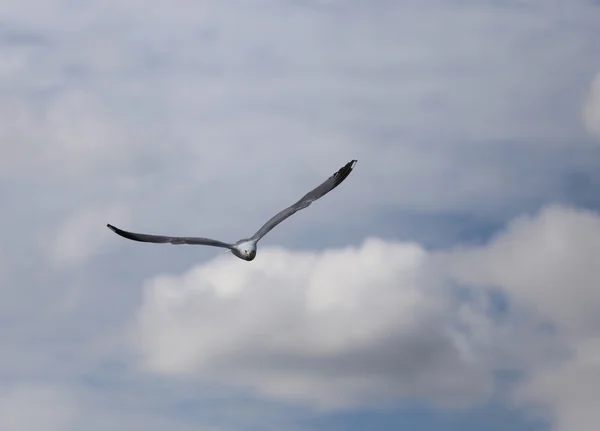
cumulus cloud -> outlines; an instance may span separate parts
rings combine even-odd
[[[600,136],[600,74],[598,74],[591,83],[589,91],[583,106],[583,118],[584,124],[589,132]]]
[[[518,217],[485,245],[429,252],[416,244],[369,239],[360,246],[316,252],[297,252],[265,248],[251,265],[223,257],[195,267],[180,276],[158,276],[147,282],[134,333],[141,364],[150,371],[194,376],[200,380],[247,387],[264,396],[322,407],[344,407],[403,398],[419,398],[446,406],[471,404],[494,393],[494,371],[515,369],[524,375],[512,395],[521,408],[542,407],[559,431],[590,428],[600,420],[594,400],[600,397],[600,382],[593,377],[600,371],[600,299],[597,284],[600,274],[597,262],[600,252],[600,217],[594,212],[550,204],[536,214]],[[507,298],[504,307],[495,303],[489,292],[499,292]]]
[[[534,216],[521,217],[511,223],[507,229],[485,246],[451,252],[442,256],[451,278],[461,283],[473,286],[492,286],[502,289],[514,304],[526,308],[528,313],[551,325],[555,354],[548,356],[538,356],[526,366],[527,376],[517,393],[517,400],[524,405],[541,407],[547,418],[554,419],[555,429],[560,431],[577,430],[593,430],[600,419],[597,404],[600,394],[600,330],[600,290],[597,283],[600,278],[600,216],[595,212],[551,205]]]
[[[449,257],[451,270],[456,279],[465,284],[500,287],[521,303],[528,304],[545,317],[559,324],[564,328],[578,332],[590,329],[600,329],[600,321],[597,304],[600,304],[600,291],[597,287],[597,280],[600,275],[600,268],[596,265],[600,252],[600,218],[595,212],[550,205],[534,216],[519,217],[510,223],[508,228],[484,247],[452,253]]]
[[[146,368],[157,372],[194,374],[205,380],[248,386],[260,394],[325,407],[345,407],[358,403],[370,403],[402,396],[425,398],[444,405],[458,405],[485,398],[490,392],[490,377],[481,366],[477,349],[456,326],[460,320],[452,303],[429,278],[427,271],[428,253],[416,244],[398,244],[372,239],[357,248],[348,248],[317,253],[264,249],[251,265],[241,265],[230,257],[218,259],[194,268],[180,276],[158,276],[147,283],[138,323],[139,349]]]
[[[600,377],[600,335],[596,332],[592,337],[568,342],[571,352],[568,360],[551,360],[533,369],[530,375],[520,387],[516,395],[516,401],[529,408],[536,415],[550,419],[553,429],[559,431],[569,431],[575,429],[579,431],[592,431],[596,429],[600,415],[598,411],[598,400],[600,396]]]

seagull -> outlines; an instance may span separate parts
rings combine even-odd
[[[298,211],[307,207],[312,203],[331,191],[344,181],[352,171],[358,160],[351,160],[316,188],[309,192],[294,204],[284,209],[267,221],[252,237],[240,240],[232,244],[212,239],[200,237],[182,237],[154,235],[130,232],[120,229],[108,223],[107,227],[122,237],[132,240],[142,242],[180,244],[203,245],[225,248],[234,255],[239,258],[246,261],[251,261],[256,257],[258,241],[280,223],[294,214]]]

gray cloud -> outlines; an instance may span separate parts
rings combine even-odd
[[[545,145],[573,146],[572,136],[582,135],[575,117],[582,85],[597,68],[591,60],[583,63],[584,53],[593,48],[594,34],[587,31],[595,23],[580,5],[563,16],[563,25],[555,26],[553,10],[540,7],[519,10],[443,5],[440,14],[431,14],[429,8],[389,3],[374,7],[359,3],[352,7],[284,8],[265,1],[269,14],[241,8],[239,17],[215,2],[206,6],[187,4],[175,9],[162,2],[140,15],[137,2],[124,2],[106,9],[93,2],[59,18],[50,8],[45,22],[52,42],[33,51],[18,49],[14,54],[20,66],[4,78],[13,95],[5,99],[3,142],[13,142],[2,169],[17,175],[25,168],[43,167],[45,176],[76,175],[87,188],[111,171],[104,192],[132,196],[135,204],[149,205],[150,190],[175,204],[182,199],[169,191],[206,197],[202,189],[213,183],[230,196],[240,196],[240,176],[251,177],[254,185],[268,187],[275,207],[298,178],[308,182],[350,157],[358,157],[366,168],[359,190],[365,206],[377,203],[433,210],[477,210],[483,201],[489,206],[519,205],[524,200],[551,194],[555,186],[542,171],[539,183],[526,186],[509,180],[524,172],[511,165],[469,156],[478,145],[503,148],[506,140]],[[14,19],[23,27],[44,26],[26,14],[13,10]],[[397,184],[396,192],[372,193],[380,182]],[[241,162],[255,162],[266,172],[264,176],[245,170]],[[502,194],[503,199],[490,199],[490,190]],[[189,210],[199,214],[201,207],[187,203]],[[110,28],[99,39],[98,28]],[[534,45],[530,40],[544,39],[544,44]],[[454,178],[451,191],[447,191],[449,177]],[[536,157],[525,150],[523,157]]]
[[[122,221],[127,219],[123,205],[116,204],[108,207],[92,207],[84,208],[78,211],[66,220],[58,235],[46,244],[50,257],[55,260],[58,265],[74,265],[79,264],[89,258],[106,244],[108,239],[104,232],[99,229],[107,220],[120,218]]]
[[[0,426],[7,431],[14,431],[21,430],[28,431],[39,430],[56,431],[65,429],[71,419],[76,402],[59,391],[41,386],[35,386],[22,385],[0,394]]]
[[[586,98],[583,107],[583,121],[588,131],[595,134],[600,134],[600,74],[598,74],[591,83],[589,93]]]

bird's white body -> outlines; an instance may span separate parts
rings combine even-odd
[[[256,257],[257,246],[257,242],[248,239],[244,239],[237,242],[231,247],[231,252],[236,256],[244,260],[251,261]]]

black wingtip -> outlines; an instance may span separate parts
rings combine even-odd
[[[120,235],[122,231],[114,226],[110,224],[106,224],[108,225],[106,226],[114,232]]]
[[[344,165],[340,170],[341,171],[347,170],[350,171],[354,168],[357,162],[357,161],[355,158]]]
[[[137,234],[120,229],[110,224],[107,224],[107,227],[113,231],[115,233],[120,236],[131,240],[144,242],[143,240],[139,238],[139,234]]]
[[[337,171],[333,176],[335,178],[335,182],[333,188],[337,187],[342,181],[347,178],[352,171],[357,161],[356,159],[353,159]]]
[[[336,174],[340,175],[345,174],[347,175],[348,174],[352,171],[357,162],[357,160],[355,159],[353,159],[340,168]]]

